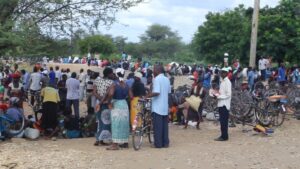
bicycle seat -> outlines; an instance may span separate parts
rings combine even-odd
[[[283,100],[287,100],[287,96],[283,95],[276,95],[268,97],[268,100],[271,102],[277,102]]]

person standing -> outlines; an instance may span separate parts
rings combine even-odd
[[[171,94],[171,88],[169,79],[163,74],[164,70],[163,66],[159,64],[154,66],[154,75],[155,77],[153,81],[153,87],[152,92],[147,96],[152,99],[152,108],[154,136],[154,147],[157,148],[165,148],[169,147],[168,125],[168,112],[169,108],[168,101],[168,96],[170,92]]]
[[[35,94],[39,91],[41,90],[41,85],[40,83],[42,79],[42,75],[38,72],[38,67],[34,67],[33,72],[30,76],[30,84],[31,100],[31,105],[34,105],[35,100],[34,99]]]
[[[56,77],[53,67],[50,67],[49,78],[49,85],[54,86],[52,87],[56,87],[57,83],[56,82]]]
[[[114,93],[112,102],[113,106],[112,105],[113,109],[111,111],[111,123],[112,141],[112,145],[106,150],[119,150],[118,146],[122,147],[123,148],[128,148],[129,134],[129,111],[128,104],[126,100],[128,97],[129,92],[129,88],[124,81],[125,70],[121,68],[120,68],[116,70],[117,78],[117,79],[114,84]]]
[[[261,57],[259,60],[259,68],[261,75],[261,79],[264,80],[265,80],[266,75],[267,61],[264,57]]]
[[[214,94],[218,101],[218,108],[220,116],[221,134],[222,135],[214,140],[216,141],[226,141],[229,139],[228,132],[228,123],[230,106],[231,102],[232,90],[232,86],[230,81],[227,76],[228,74],[228,70],[227,68],[223,68],[221,73],[222,81],[221,79],[220,89],[218,93],[216,91]]]
[[[54,133],[58,124],[58,117],[57,113],[58,107],[58,103],[60,100],[59,95],[57,91],[54,87],[49,84],[48,85],[48,86],[43,88],[41,91],[41,95],[43,102],[42,106],[43,108],[43,113],[41,119],[41,125],[43,129],[44,129],[46,133],[43,134],[47,135],[52,135],[52,133]]]
[[[59,66],[56,66],[55,69],[55,73],[56,85],[61,79],[62,74],[61,71],[59,70]]]
[[[77,76],[75,72],[74,71],[71,75],[71,79],[70,77],[66,82],[67,92],[67,96],[66,107],[69,108],[73,105],[75,116],[75,118],[79,119],[79,92],[80,84],[79,80],[76,79]]]
[[[278,75],[277,80],[281,86],[284,86],[286,81],[286,70],[284,64],[285,63],[281,63],[279,68],[278,71]]]
[[[26,71],[23,69],[21,70],[22,76],[22,80],[24,91],[27,92],[29,87],[30,78],[30,74]]]
[[[113,71],[111,68],[107,67],[103,70],[103,78],[99,78],[94,81],[93,86],[93,96],[95,96],[99,102],[98,106],[96,107],[99,107],[94,110],[98,113],[96,113],[96,117],[98,122],[96,137],[96,142],[93,144],[96,146],[102,145],[106,145],[106,141],[107,142],[111,141],[112,137],[111,132],[111,102],[112,96],[113,98],[115,88],[113,79],[114,77]]]
[[[84,69],[80,69],[79,79],[80,83],[80,99],[78,100],[83,101],[84,99],[84,94],[85,86],[85,82],[86,74],[84,73]]]

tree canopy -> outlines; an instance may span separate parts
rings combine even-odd
[[[233,10],[229,10],[222,13],[219,12],[215,13],[210,13],[206,15],[207,21],[199,27],[193,39],[192,45],[196,55],[199,59],[203,59],[210,62],[223,62],[224,53],[229,53],[229,59],[240,59],[244,64],[248,63],[250,45],[251,23],[253,8],[246,8],[241,5]],[[274,8],[266,7],[260,9],[257,53],[258,56],[271,56],[276,60],[284,59],[287,61],[296,62],[300,62],[299,57],[300,39],[300,2],[297,0],[281,0],[279,5]]]

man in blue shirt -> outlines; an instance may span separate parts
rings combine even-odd
[[[165,148],[169,147],[168,126],[168,112],[169,114],[168,97],[169,93],[171,93],[171,88],[169,79],[163,74],[164,70],[162,65],[159,64],[154,66],[154,76],[152,93],[149,94],[148,97],[152,97],[152,108],[154,136],[154,144],[155,148]]]
[[[278,76],[277,80],[281,86],[284,86],[286,81],[286,70],[284,64],[285,63],[281,63],[279,68],[278,71]]]
[[[49,80],[49,85],[50,85],[54,87],[56,87],[56,81],[55,77],[56,79],[55,73],[53,67],[50,67]]]

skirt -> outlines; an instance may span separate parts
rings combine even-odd
[[[96,117],[98,122],[97,129],[96,137],[96,141],[103,141],[110,142],[111,140],[111,121],[110,117],[111,111],[109,108],[108,104],[103,104],[101,105],[100,106],[100,110],[96,113]]]
[[[127,100],[113,100],[113,108],[111,112],[111,123],[112,135],[112,139],[113,143],[123,144],[124,143],[128,143],[129,133],[129,114],[128,105],[126,101]]]

